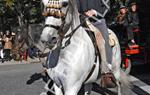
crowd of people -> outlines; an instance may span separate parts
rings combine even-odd
[[[122,31],[126,33],[127,35],[128,46],[130,47],[131,46],[136,46],[136,47],[138,46],[136,42],[135,43],[135,38],[133,32],[135,31],[139,31],[139,20],[137,12],[137,6],[136,2],[133,2],[131,3],[127,6],[126,6],[122,4],[120,4],[120,8],[119,9],[118,15],[115,20],[115,23],[121,27],[123,28],[119,31]]]
[[[34,59],[34,58],[36,55],[37,49],[35,47],[31,47],[24,50],[18,48],[17,50],[15,47],[15,39],[16,33],[14,32],[9,31],[11,30],[7,30],[3,33],[4,32],[0,32],[0,62],[2,63],[6,61],[11,61],[12,59],[16,61],[20,61],[24,60],[28,61],[27,60],[28,55],[29,57]]]

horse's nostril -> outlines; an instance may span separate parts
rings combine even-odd
[[[52,37],[52,40],[56,40],[56,37]]]
[[[52,37],[52,43],[56,43],[57,42],[57,38],[56,37]]]
[[[42,40],[40,41],[44,44],[46,42]]]

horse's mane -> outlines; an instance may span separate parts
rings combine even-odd
[[[73,22],[72,20],[72,26],[74,30],[80,23],[79,14],[77,7],[77,3],[76,0],[69,0],[70,5],[69,5],[71,8],[73,20],[72,18]]]

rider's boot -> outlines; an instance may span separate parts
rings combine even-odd
[[[102,61],[101,64],[101,73],[100,82],[100,86],[103,88],[112,88],[116,87],[116,80],[113,73],[112,72],[112,64],[108,64],[108,62],[106,61]]]
[[[114,76],[113,73],[109,72],[107,73],[103,73],[101,76],[101,78],[100,83],[102,88],[112,88],[116,87],[116,81]]]

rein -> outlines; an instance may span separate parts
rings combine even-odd
[[[61,47],[64,48],[70,44],[70,41],[73,35],[79,28],[80,27],[85,23],[83,22],[84,23],[80,23],[72,32],[62,38],[68,38],[69,36],[69,39],[65,42],[65,46]],[[63,35],[65,35],[64,33]]]

